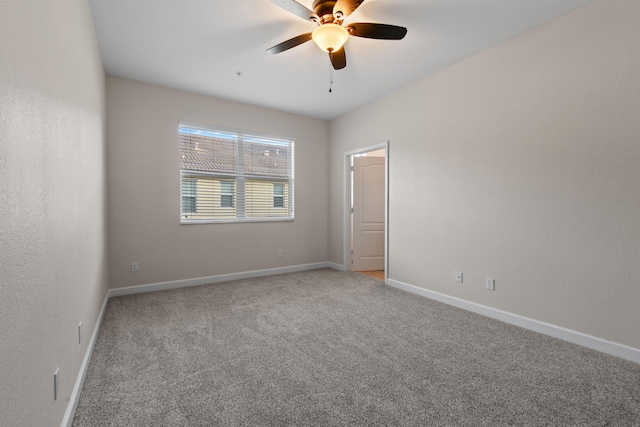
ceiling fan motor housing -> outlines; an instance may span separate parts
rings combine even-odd
[[[319,24],[322,25],[328,23],[341,23],[335,21],[342,21],[338,17],[334,17],[334,7],[337,1],[333,0],[314,0],[313,7],[314,11],[320,20]],[[343,14],[340,11],[339,15],[341,18]]]

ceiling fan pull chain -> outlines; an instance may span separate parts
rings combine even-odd
[[[329,93],[332,93],[333,77],[333,66],[331,66],[329,67],[330,71],[330,82]]]

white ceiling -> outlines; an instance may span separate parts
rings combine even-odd
[[[266,49],[285,40],[314,29],[315,25],[290,13],[268,0],[90,0],[104,64],[108,74],[145,82],[323,119],[332,119],[406,85],[586,4],[592,0],[366,0],[345,22],[376,22],[408,27],[407,37],[399,41],[375,40],[351,37],[346,45],[347,68],[333,72],[333,92],[329,94],[330,64],[328,57],[312,41],[276,55],[267,54]],[[313,0],[298,0],[310,10]]]

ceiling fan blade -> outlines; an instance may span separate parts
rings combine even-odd
[[[274,46],[266,51],[272,54],[277,54],[297,46],[311,40],[312,36],[312,33],[305,33],[290,39]]]
[[[355,11],[365,0],[337,0],[336,4],[335,4],[333,9],[333,13],[335,17],[341,20],[345,18]],[[342,16],[338,16],[339,12]]]
[[[395,40],[400,40],[407,34],[407,28],[393,25],[372,23],[353,23],[346,26],[346,28],[350,35],[360,37],[376,39]]]
[[[274,3],[293,14],[303,19],[308,20],[317,21],[318,17],[315,13],[303,5],[294,0],[270,0]]]
[[[346,55],[345,51],[344,46],[342,48],[334,52],[329,53],[329,56],[334,69],[338,70],[346,67]]]

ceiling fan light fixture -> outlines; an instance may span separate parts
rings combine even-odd
[[[348,39],[349,35],[348,31],[343,27],[339,25],[331,23],[328,23],[320,26],[313,31],[312,36],[313,41],[325,52],[335,52],[341,49]]]

